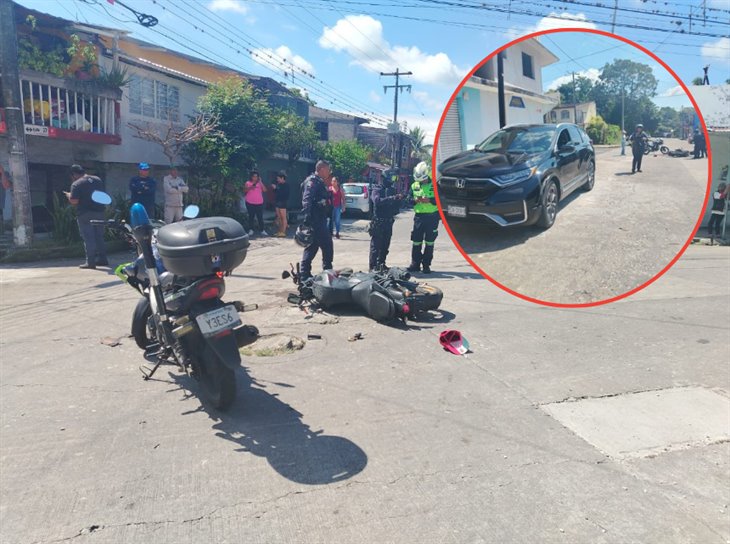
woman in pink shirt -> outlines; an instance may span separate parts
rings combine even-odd
[[[341,215],[345,208],[345,198],[344,191],[340,185],[336,177],[332,177],[330,185],[328,189],[332,194],[332,206],[333,208],[329,226],[331,234],[335,229],[335,237],[339,239],[340,237],[341,219]]]
[[[259,228],[259,234],[266,236],[268,235],[264,229],[263,214],[264,198],[262,194],[268,190],[261,180],[258,171],[251,171],[250,179],[244,185],[243,189],[245,197],[245,202],[249,219],[249,226],[251,229],[248,234],[253,235],[254,233],[253,228],[254,218],[257,220]]]

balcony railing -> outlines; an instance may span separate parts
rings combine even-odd
[[[45,74],[23,70],[21,74],[20,88],[26,134],[30,135],[111,144],[120,144],[119,127],[119,105],[121,91],[101,88],[93,83],[59,78]]]

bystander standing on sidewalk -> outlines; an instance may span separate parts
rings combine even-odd
[[[341,220],[341,216],[344,210],[345,204],[345,196],[344,191],[336,177],[332,177],[330,185],[328,189],[332,195],[331,199],[332,205],[332,209],[329,222],[329,226],[330,234],[334,234],[336,238],[340,239]]]
[[[104,236],[104,225],[93,224],[92,221],[103,221],[105,217],[103,205],[95,203],[92,199],[93,192],[104,189],[102,180],[95,176],[87,175],[83,167],[79,165],[72,165],[70,171],[72,182],[70,192],[64,192],[68,200],[76,209],[78,227],[85,245],[86,261],[79,267],[83,269],[94,269],[98,266],[108,266]]]
[[[709,236],[712,238],[719,238],[722,234],[722,226],[726,213],[728,197],[730,193],[727,184],[723,182],[719,184],[716,190],[713,194],[713,201],[710,219],[707,226]]]
[[[250,175],[250,179],[244,184],[244,189],[245,201],[249,219],[249,235],[254,235],[254,218],[258,225],[258,233],[267,237],[268,233],[264,229],[263,214],[264,200],[263,193],[267,192],[267,188],[261,180],[258,171],[253,170]]]
[[[187,193],[189,189],[182,177],[179,177],[177,168],[173,166],[170,171],[170,174],[163,177],[163,183],[165,200],[164,221],[169,224],[181,220],[183,215],[183,194]]]
[[[275,207],[278,226],[278,232],[274,235],[280,237],[286,237],[286,233],[288,225],[287,210],[290,189],[286,181],[286,173],[282,171],[277,174],[276,183],[272,185],[273,189],[275,192]]]
[[[143,205],[150,219],[155,219],[155,206],[156,180],[148,175],[150,170],[149,164],[143,162],[138,165],[138,175],[131,178],[129,184],[129,189],[132,203],[139,203]]]

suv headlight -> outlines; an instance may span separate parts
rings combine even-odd
[[[531,168],[511,173],[495,176],[490,178],[497,186],[504,187],[525,181],[531,177],[537,170],[537,166]]]

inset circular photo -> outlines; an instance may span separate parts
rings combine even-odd
[[[556,306],[592,306],[617,300],[640,290],[665,272],[683,254],[700,222],[709,189],[709,148],[703,119],[689,91],[669,67],[647,49],[622,38],[596,30],[560,29],[528,35],[489,55],[459,84],[443,114],[436,138],[434,173],[438,205],[450,236],[464,256],[485,277],[511,293],[534,302]]]

